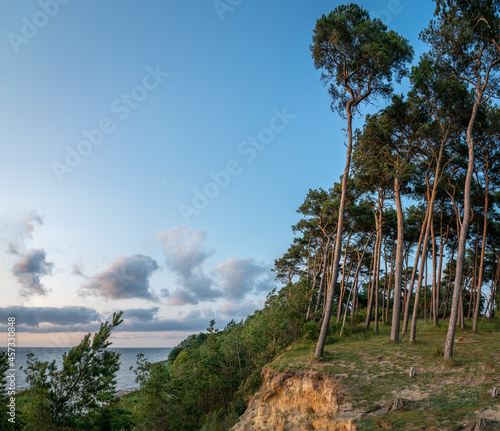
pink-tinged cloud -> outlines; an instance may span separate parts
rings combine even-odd
[[[46,295],[48,291],[41,283],[41,277],[52,273],[53,263],[47,261],[46,253],[44,249],[31,249],[15,263],[12,270],[13,274],[17,279],[21,285],[20,295],[28,297],[34,295]]]
[[[158,268],[157,262],[149,256],[139,255],[135,255],[128,257],[123,255],[116,258],[114,262],[106,269],[90,278],[88,282],[81,287],[79,291],[79,295],[95,295],[111,300],[139,298],[157,302],[158,298],[150,289],[149,279]]]

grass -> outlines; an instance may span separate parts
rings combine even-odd
[[[351,404],[359,430],[378,430],[390,427],[395,430],[454,430],[481,417],[489,419],[488,429],[500,429],[500,400],[491,396],[492,387],[500,387],[500,324],[498,320],[480,325],[478,333],[471,333],[471,325],[468,321],[464,330],[458,328],[455,339],[462,337],[473,338],[473,343],[455,343],[453,360],[447,362],[442,358],[448,322],[442,322],[435,328],[431,322],[419,322],[417,329],[417,342],[409,343],[409,336],[403,336],[399,343],[389,341],[390,326],[381,324],[377,335],[371,330],[365,331],[361,325],[350,327],[349,336],[340,338],[336,333],[330,335],[321,361],[311,361],[315,348],[315,342],[305,341],[295,344],[280,355],[269,367],[279,370],[315,370],[339,376],[345,405]],[[361,414],[398,398],[404,399],[403,409],[380,415],[361,416]],[[411,366],[417,370],[416,376],[408,377]]]

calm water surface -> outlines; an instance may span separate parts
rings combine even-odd
[[[137,389],[138,385],[135,382],[135,373],[129,367],[137,368],[137,355],[142,353],[149,362],[157,362],[167,359],[171,348],[110,348],[110,350],[117,351],[120,355],[120,368],[117,374],[117,391]],[[56,364],[60,367],[62,366],[62,354],[69,352],[70,348],[16,348],[16,367],[19,371],[16,372],[16,389],[20,390],[28,388],[25,379],[26,376],[24,371],[19,368],[26,368],[27,364],[27,357],[28,353],[33,353],[40,362],[56,360]],[[4,348],[0,348],[0,350],[7,350]]]

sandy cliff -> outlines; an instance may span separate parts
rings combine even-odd
[[[278,431],[293,430],[299,430],[356,431],[356,426],[352,422],[337,419],[337,413],[342,400],[338,384],[335,377],[312,371],[292,371],[280,372],[267,369],[262,371],[263,383],[261,390],[252,397],[249,401],[247,410],[232,430],[237,431],[244,431],[274,430]]]

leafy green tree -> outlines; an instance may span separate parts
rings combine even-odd
[[[32,354],[28,355],[27,381],[33,394],[37,396],[43,393],[48,394],[50,412],[54,425],[91,427],[91,429],[105,429],[96,423],[104,412],[117,403],[115,377],[119,367],[119,353],[108,350],[107,347],[112,343],[108,341],[113,329],[123,322],[121,318],[122,312],[114,314],[111,322],[102,323],[98,332],[91,338],[91,334],[87,334],[79,345],[71,349],[67,354],[63,354],[63,363],[61,371],[57,367],[54,359],[51,363],[38,361]],[[46,405],[34,400],[31,408],[38,409]]]
[[[276,274],[276,278],[288,285],[292,285],[292,280],[303,272],[305,259],[307,253],[305,249],[307,246],[308,241],[303,237],[298,238],[294,238],[294,240],[285,254],[280,258],[275,260],[275,265],[273,270]]]
[[[342,180],[342,191],[337,226],[337,232],[331,281],[332,287],[337,280],[341,250],[347,189],[353,142],[352,122],[354,113],[361,103],[375,97],[390,95],[392,88],[391,83],[394,76],[398,82],[406,73],[406,65],[412,59],[413,51],[406,40],[393,31],[388,31],[386,26],[378,19],[372,20],[367,12],[359,6],[352,4],[338,6],[327,16],[323,15],[316,23],[311,47],[315,68],[323,70],[322,80],[329,85],[329,92],[332,97],[332,108],[347,118],[347,136],[348,140],[345,169]],[[325,306],[324,317],[315,355],[317,359],[322,356],[333,305],[333,289],[330,288]]]
[[[28,431],[49,431],[55,429],[52,423],[52,417],[50,408],[49,395],[47,389],[36,387],[28,391],[28,401],[22,408],[22,417],[24,424],[23,430]]]
[[[171,350],[168,356],[168,361],[169,365],[172,365],[179,354],[185,349],[189,348],[193,348],[196,346],[200,346],[205,343],[207,339],[207,335],[204,333],[200,333],[196,334],[192,334],[183,340],[176,346]]]
[[[139,396],[141,401],[134,408],[135,430],[147,431],[151,430],[160,431],[174,431],[176,410],[175,405],[172,401],[173,397],[169,392],[171,388],[170,381],[170,374],[165,363],[158,363],[152,364],[147,361],[142,354],[139,354],[137,361],[138,367],[135,371],[136,375],[136,381],[140,386]]]
[[[319,310],[323,295],[324,289],[325,274],[328,270],[328,259],[330,255],[330,245],[335,234],[335,223],[338,217],[337,212],[339,201],[338,184],[336,184],[328,192],[322,189],[314,190],[309,190],[303,203],[296,211],[304,216],[296,225],[292,227],[294,232],[300,231],[304,239],[307,238],[308,252],[306,279],[311,290],[310,299],[306,320],[310,320],[312,313],[312,307],[318,276],[320,276],[319,288],[317,292],[315,311]],[[314,254],[311,259],[311,250],[314,250]]]
[[[490,40],[492,45],[494,45],[500,54],[500,0],[436,0],[436,12],[452,14],[461,16],[470,24],[473,34]]]

